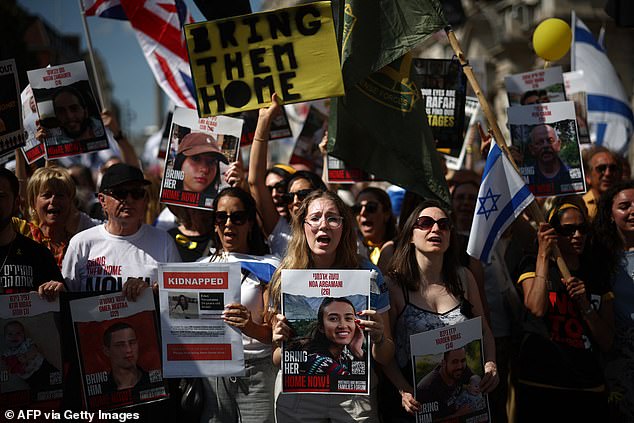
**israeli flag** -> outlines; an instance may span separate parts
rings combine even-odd
[[[486,162],[472,224],[467,250],[468,254],[485,263],[490,263],[492,250],[502,234],[534,199],[532,194],[521,177],[496,143],[492,141],[490,151]]]
[[[587,95],[588,121],[590,128],[590,137],[595,144],[604,146],[623,155],[627,153],[628,145],[634,129],[634,116],[623,86],[602,45],[597,42],[585,24],[572,11],[573,34],[571,58],[572,70],[582,70],[586,87]]]

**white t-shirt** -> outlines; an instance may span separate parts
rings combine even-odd
[[[289,222],[284,217],[280,217],[276,225],[271,233],[268,238],[268,242],[271,250],[271,253],[276,256],[281,258],[285,256],[288,244],[291,238],[291,227]]]
[[[63,261],[62,273],[69,291],[93,291],[106,292],[119,291],[128,278],[142,278],[149,284],[158,281],[158,274],[157,263],[181,262],[180,256],[172,238],[168,233],[144,224],[135,234],[127,236],[119,236],[111,234],[101,225],[80,232],[71,239]]]

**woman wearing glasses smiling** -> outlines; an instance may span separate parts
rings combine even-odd
[[[416,207],[403,226],[401,232],[397,238],[395,250],[389,267],[388,282],[391,304],[389,313],[396,346],[395,357],[384,370],[394,387],[390,396],[386,397],[384,415],[390,415],[390,421],[403,422],[414,422],[414,413],[422,410],[422,404],[414,399],[414,389],[411,384],[412,375],[410,345],[410,335],[458,323],[473,317],[483,316],[483,308],[478,288],[472,275],[468,269],[459,266],[454,235],[448,211],[435,201],[425,200]],[[480,387],[483,393],[488,393],[497,386],[498,380],[496,365],[494,340],[487,321],[483,317],[482,322],[485,367]],[[458,415],[460,411],[448,403],[438,405],[443,408],[443,417]],[[447,398],[456,397],[460,392],[461,384],[447,386]]]

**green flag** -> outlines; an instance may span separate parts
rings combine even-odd
[[[427,198],[435,198],[449,204],[449,193],[435,148],[432,134],[428,124],[420,91],[413,83],[409,75],[412,70],[411,57],[408,53],[413,47],[446,25],[439,0],[344,0],[343,15],[340,19],[342,54],[342,70],[346,95],[332,102],[329,129],[329,153],[345,162],[348,166],[357,167]]]

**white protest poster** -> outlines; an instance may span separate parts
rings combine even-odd
[[[369,335],[359,327],[357,313],[370,308],[370,284],[372,276],[372,270],[348,270],[313,269],[309,270],[283,270],[281,275],[282,285],[282,312],[286,317],[295,335],[282,346],[282,365],[283,393],[330,393],[334,394],[353,393],[365,395],[369,394],[370,352]]]
[[[224,323],[222,313],[226,304],[241,302],[241,263],[189,263],[167,264],[160,263],[159,268],[159,294],[161,318],[163,365],[165,377],[244,376],[244,354],[241,330]]]
[[[584,193],[586,189],[577,129],[574,103],[570,101],[512,107],[508,109],[508,120],[512,145],[518,148],[522,156],[521,163],[517,163],[521,173],[532,193],[537,197]]]
[[[239,151],[243,120],[224,116],[200,118],[195,110],[183,108],[176,108],[172,118],[169,142],[166,153],[166,162],[159,200],[163,203],[210,210],[217,193],[228,185],[224,180],[223,175],[229,164],[237,160]]]
[[[467,149],[473,149],[474,139],[479,136],[476,124],[482,117],[479,101],[476,97],[467,96],[465,99],[464,134],[465,132],[464,141],[460,149],[457,157],[449,154],[444,154],[444,156],[447,168],[454,170],[458,170],[462,168],[464,163]]]
[[[575,71],[567,72],[563,74],[567,99],[574,102],[579,138],[581,144],[587,144],[591,143],[587,118],[587,95],[583,69]]]
[[[15,149],[24,145],[25,137],[22,120],[22,111],[20,103],[20,95],[17,70],[14,59],[0,60],[0,157],[12,153]]]
[[[43,410],[56,410],[61,406],[62,394],[62,359],[59,329],[60,328],[59,301],[51,302],[41,299],[37,293],[0,295],[0,404],[10,404],[15,408],[25,408]]]
[[[27,71],[28,78],[33,92],[39,117],[40,125],[48,131],[48,135],[45,139],[46,153],[48,159],[70,156],[101,150],[109,147],[104,126],[100,116],[100,111],[90,84],[84,61],[80,61],[61,65]]]
[[[82,384],[82,394],[84,406],[88,411],[112,409],[165,399],[169,396],[162,376],[160,347],[153,294],[152,289],[144,289],[136,301],[130,301],[119,292],[69,301],[73,324]]]
[[[25,144],[22,149],[26,161],[30,164],[45,156],[45,145],[36,139],[37,127],[36,123],[39,119],[37,112],[36,104],[30,84],[27,87],[22,91],[21,96],[23,123],[27,138]]]
[[[543,103],[566,101],[562,71],[561,66],[554,66],[554,67],[511,75],[505,77],[505,83],[510,107],[516,106]]]
[[[416,415],[416,423],[443,422],[465,423],[470,422],[490,422],[487,395],[480,392],[480,382],[484,375],[484,367],[481,318],[478,317],[467,321],[429,331],[411,335],[410,340],[415,398],[422,404],[422,411]]]

